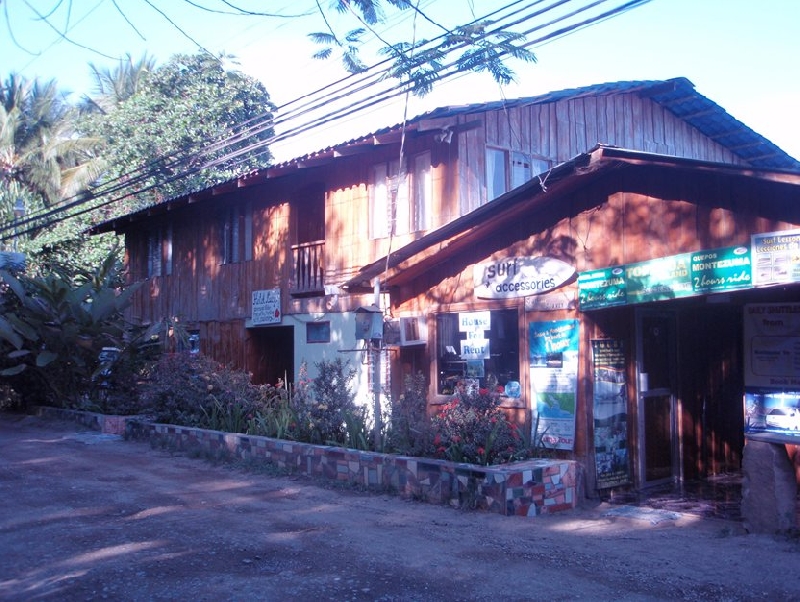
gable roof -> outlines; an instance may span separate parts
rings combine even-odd
[[[800,170],[800,161],[792,157],[773,143],[734,118],[717,104],[696,92],[694,85],[688,79],[680,77],[667,80],[626,81],[600,84],[546,93],[541,95],[455,106],[441,107],[414,117],[404,124],[398,123],[287,161],[266,167],[222,183],[161,202],[120,218],[115,218],[92,227],[89,232],[94,234],[112,231],[123,225],[191,203],[287,174],[299,168],[326,163],[344,155],[370,150],[378,143],[398,142],[401,132],[420,131],[428,122],[497,110],[595,96],[607,96],[631,93],[648,97],[754,167],[769,169],[787,169]]]
[[[449,262],[455,264],[454,258],[478,247],[485,240],[502,240],[504,245],[512,242],[497,235],[529,220],[538,212],[554,206],[567,195],[582,187],[607,176],[613,170],[647,168],[652,167],[686,173],[702,173],[725,177],[758,179],[779,186],[796,187],[797,205],[771,210],[785,220],[800,222],[800,171],[788,170],[762,170],[746,167],[650,153],[603,145],[599,145],[591,150],[553,168],[549,173],[545,182],[535,178],[418,239],[365,267],[343,284],[343,288],[355,291],[373,290],[373,278],[380,278],[382,287],[408,284],[435,267]]]
[[[586,97],[609,96],[629,93],[650,98],[656,103],[754,167],[774,169],[800,169],[800,162],[770,141],[730,115],[720,106],[696,91],[693,83],[686,78],[680,77],[667,80],[646,80],[605,83],[551,92],[540,95],[464,105],[441,107],[415,117],[406,122],[405,128],[413,130],[423,122],[525,106],[543,104]],[[286,167],[311,160],[334,156],[340,147],[367,144],[373,144],[383,136],[400,130],[403,124],[398,123],[303,156],[280,163],[275,167]]]

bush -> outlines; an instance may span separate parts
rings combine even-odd
[[[355,372],[340,358],[330,361],[323,361],[315,363],[318,373],[318,377],[312,380],[308,378],[306,364],[301,366],[294,402],[294,408],[298,421],[298,429],[303,440],[313,443],[333,444],[344,445],[347,440],[347,419],[358,415],[358,409],[354,402],[354,395],[350,388]]]
[[[249,374],[231,369],[203,355],[186,352],[164,354],[156,363],[141,393],[141,411],[152,415],[156,421],[187,426],[246,433],[250,421],[262,407],[263,402],[258,389],[251,384]]]
[[[391,407],[390,424],[388,436],[388,448],[405,455],[420,456],[430,452],[432,445],[432,429],[431,420],[427,412],[427,383],[423,374],[419,372],[414,375],[407,375],[404,380],[404,391],[397,400],[392,400]]]
[[[515,424],[509,422],[499,406],[500,400],[497,393],[483,389],[476,391],[461,391],[432,418],[433,436],[433,452],[436,457],[445,458],[453,461],[487,465],[511,461],[528,452]]]

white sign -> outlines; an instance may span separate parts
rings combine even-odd
[[[461,350],[460,357],[465,360],[479,360],[490,359],[490,343],[489,339],[483,339],[471,338],[473,339],[461,340],[460,342]]]
[[[754,286],[766,286],[774,284],[796,282],[800,281],[800,230],[790,230],[751,235],[752,277]]]
[[[476,297],[485,299],[516,298],[547,293],[559,287],[575,275],[574,267],[560,260],[547,257],[515,257],[491,263],[475,265],[473,273]]]
[[[744,339],[745,343],[744,374],[745,387],[763,387],[796,390],[800,389],[800,303],[766,303],[764,304],[747,304],[744,309]]]
[[[252,316],[251,320],[253,325],[276,324],[281,323],[281,308],[280,287],[275,289],[257,290],[252,292]]]
[[[464,332],[482,332],[491,328],[491,316],[490,311],[465,312],[459,313],[459,331]]]

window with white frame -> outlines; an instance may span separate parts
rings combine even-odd
[[[532,157],[525,153],[489,147],[486,151],[486,200],[490,201],[506,192],[519,186],[530,180],[534,176],[547,171],[551,165],[547,159]]]
[[[399,160],[374,165],[373,170],[373,179],[370,198],[370,237],[375,239],[430,229],[431,219],[432,184],[431,179],[431,157],[429,151],[408,157],[406,167],[401,172]]]

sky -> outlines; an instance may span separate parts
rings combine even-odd
[[[275,159],[284,160],[324,148],[438,107],[541,94],[552,91],[614,81],[688,78],[702,94],[724,108],[728,113],[800,160],[800,2],[791,0],[653,0],[629,11],[530,48],[537,57],[536,63],[509,61],[518,81],[503,88],[481,73],[442,82],[424,99],[402,97],[330,124],[318,126],[273,147]],[[0,77],[15,72],[31,78],[56,79],[61,87],[78,94],[90,93],[89,63],[111,69],[126,52],[139,59],[145,51],[162,63],[175,53],[196,53],[199,45],[214,53],[226,52],[237,57],[239,69],[263,83],[277,107],[287,107],[297,99],[323,88],[346,75],[337,62],[310,59],[316,48],[306,34],[326,29],[313,0],[192,0],[0,0]],[[510,4],[513,0],[420,0],[420,7],[434,21],[452,27]],[[392,11],[380,34],[391,41],[433,36],[439,33],[420,19],[415,23],[409,10],[400,15]],[[283,15],[302,15],[295,18],[223,14],[200,10],[197,5],[230,12],[229,5]],[[341,32],[356,26],[342,16],[330,15],[332,27]],[[554,18],[555,10],[527,23],[540,25]],[[556,28],[557,24],[526,36],[531,41]],[[588,0],[572,0],[562,12],[588,4]],[[622,4],[624,0],[604,0],[601,11]],[[302,119],[318,120],[330,107]],[[364,47],[365,60],[376,47],[375,42]],[[557,0],[546,0],[538,6],[550,5]],[[67,32],[68,42],[56,31]],[[534,1],[516,3],[520,8]]]

